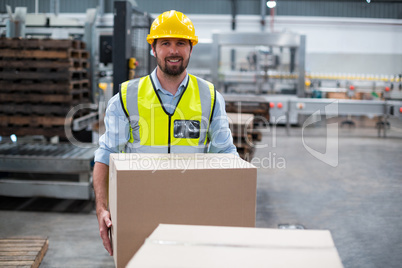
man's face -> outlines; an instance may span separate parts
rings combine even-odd
[[[152,47],[154,54],[157,59],[157,63],[160,69],[166,74],[170,76],[179,76],[184,72],[188,65],[192,49],[190,45],[189,40],[184,39],[172,38],[168,38],[164,39],[158,39],[155,46]]]

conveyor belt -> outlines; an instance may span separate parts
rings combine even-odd
[[[94,154],[96,147],[88,148],[83,148],[70,144],[24,143],[4,143],[0,145],[0,172],[7,175],[0,177],[0,195],[22,197],[51,197],[71,199],[92,199],[92,182],[91,173]],[[76,178],[72,181],[71,179],[62,179],[67,177]],[[38,174],[35,176],[30,176],[29,174]],[[20,174],[27,174],[22,176],[22,179]],[[19,174],[17,178],[15,174]]]
[[[0,145],[0,171],[29,172],[56,173],[74,173],[87,172],[91,170],[91,164],[94,152],[96,148],[82,148],[69,144],[55,144],[33,143],[25,143],[21,144],[15,143],[5,143]]]
[[[380,100],[359,100],[337,99],[330,99],[324,98],[320,99],[308,98],[299,98],[293,95],[253,95],[231,94],[222,94],[226,102],[233,102],[270,103],[272,105],[269,111],[270,115],[270,123],[275,124],[279,123],[294,124],[298,122],[298,115],[311,115],[318,112],[323,115],[328,115],[337,116],[341,115],[362,116],[380,116],[385,118],[392,117],[398,118],[402,120],[402,101]],[[279,102],[282,106],[278,106]],[[384,130],[384,137],[385,135],[385,128]]]

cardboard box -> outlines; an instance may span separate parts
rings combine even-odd
[[[370,94],[371,93],[359,92],[355,92],[354,96],[353,97],[349,97],[347,94],[347,92],[327,92],[326,98],[339,99],[347,99],[360,100],[369,98]]]
[[[218,268],[222,267],[241,268],[247,267],[294,268],[339,268],[343,267],[329,231],[325,230],[290,230],[234,227],[197,226],[181,225],[159,225],[146,242],[131,260],[127,266],[129,268],[144,268],[151,267],[155,268],[170,267],[180,268],[199,267]]]
[[[253,133],[254,118],[254,114],[238,113],[227,113],[228,120],[231,131],[233,138],[233,142],[237,149],[239,156],[243,159],[250,162],[254,155],[255,150],[254,145],[252,131]]]
[[[227,113],[228,120],[230,128],[231,128],[232,132],[236,133],[239,132],[238,136],[242,136],[247,134],[248,131],[252,131],[253,130],[254,120],[254,116],[253,114],[239,113]]]
[[[160,223],[177,224],[231,226],[238,226],[251,227],[255,226],[256,202],[256,182],[257,172],[256,167],[234,155],[228,154],[112,154],[110,159],[109,190],[109,205],[113,224],[111,231],[115,263],[117,267],[124,267],[152,232]]]
[[[348,97],[346,92],[327,92],[326,98],[327,96],[327,98],[336,99],[349,99],[349,97]]]

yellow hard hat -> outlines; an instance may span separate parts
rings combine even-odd
[[[155,39],[164,38],[179,38],[191,40],[193,46],[198,43],[198,38],[195,33],[194,25],[188,17],[182,13],[174,10],[170,10],[172,11],[167,11],[158,16],[153,22],[150,29],[150,34],[146,37],[149,44],[153,43]]]

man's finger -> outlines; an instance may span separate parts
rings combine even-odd
[[[108,218],[106,218],[105,221],[107,227],[110,228],[112,225],[112,223],[110,219]]]
[[[103,244],[105,249],[107,250],[111,257],[113,254],[113,252],[110,241],[108,238],[106,241],[104,239]]]
[[[112,257],[113,254],[113,251],[111,245],[111,244],[107,231],[101,231],[101,234],[100,235],[102,239],[104,247]]]

